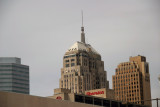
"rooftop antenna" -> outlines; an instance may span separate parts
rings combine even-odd
[[[82,19],[82,28],[83,26],[83,10],[81,11]]]
[[[83,11],[81,11],[82,18],[82,22],[81,33],[81,42],[84,43],[85,43],[85,36],[83,24]]]

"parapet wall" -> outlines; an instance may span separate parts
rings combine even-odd
[[[42,97],[34,96],[23,94],[8,92],[6,92],[0,91],[0,107],[93,107],[93,106],[93,105],[74,102],[66,101],[62,100],[58,100],[50,98]],[[94,107],[99,107],[101,106],[97,106],[95,104]]]

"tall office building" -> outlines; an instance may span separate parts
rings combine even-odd
[[[130,102],[147,105],[151,106],[151,101],[144,101],[146,100],[150,100],[151,98],[150,78],[149,69],[149,65],[147,61],[146,63],[146,58],[143,56],[138,55],[140,56],[131,57],[129,62],[120,63],[116,69],[116,73],[115,74],[112,78],[113,82],[113,88],[115,91],[115,98],[116,100],[120,100],[126,102]]]
[[[23,65],[21,64],[21,60],[20,58],[10,57],[0,57],[0,90],[4,91],[15,92],[20,93],[29,94],[29,66],[25,65]]]
[[[72,93],[82,93],[84,94],[86,90],[90,90],[104,88],[108,88],[108,83],[106,75],[106,71],[104,69],[104,63],[101,59],[101,55],[89,44],[88,45],[85,41],[85,38],[84,27],[81,27],[81,42],[78,41],[73,44],[66,52],[63,58],[63,68],[61,69],[60,88],[70,89]]]

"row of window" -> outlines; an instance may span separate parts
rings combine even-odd
[[[71,62],[75,61],[75,59],[71,59]],[[70,60],[65,60],[65,62],[70,62]]]
[[[83,56],[84,57],[88,57],[88,55],[80,53],[81,54],[72,55],[64,56],[64,59],[67,58],[78,56],[77,57]]]
[[[136,64],[135,66],[122,66],[117,69],[117,71],[127,70],[132,69],[136,69],[137,68]]]
[[[116,68],[116,74],[125,74],[137,72],[140,70],[138,69],[134,70],[136,69],[130,70],[132,69],[128,70],[118,71],[117,70]]]
[[[129,88],[129,91],[128,88],[128,87],[124,88],[124,89],[122,88],[116,88],[115,91],[118,95],[119,92],[119,94],[124,92],[125,94],[125,92],[128,93],[128,92],[130,93],[133,92],[131,93],[135,92],[139,92],[139,89],[136,89],[136,86],[135,88],[131,87],[133,88]],[[128,90],[124,90],[126,89],[127,89]]]
[[[64,56],[64,58],[76,57],[75,56],[77,55],[70,55],[68,56]]]
[[[112,79],[117,79],[115,80],[119,79],[123,79],[129,77],[135,77],[133,78],[138,77],[138,74],[129,74],[127,75],[122,75],[116,76]]]
[[[13,82],[0,82],[0,84],[14,84],[25,85],[29,85],[29,83],[25,83]]]
[[[14,88],[21,89],[25,89],[29,90],[29,88],[24,87],[12,86],[0,86],[1,90],[3,88],[10,88],[10,89]]]
[[[70,59],[72,60],[65,60],[65,61],[67,64],[71,61],[71,65],[73,61],[74,63],[75,59]],[[88,63],[86,59],[84,59],[83,63],[84,61],[83,65],[86,66],[88,65]],[[77,60],[77,65],[80,65],[80,60]],[[70,65],[66,65],[68,66]]]
[[[120,87],[120,84],[117,84],[115,88],[115,84],[114,87],[114,88],[118,89],[117,90],[121,88],[122,89],[129,89],[127,88],[132,89],[137,87],[138,89],[139,87],[139,85],[134,85],[134,87],[132,83],[132,86],[128,86],[124,84],[124,87],[122,84]],[[125,86],[126,86],[126,87],[125,88]]]
[[[21,73],[28,74],[30,73],[27,71],[21,71],[13,69],[0,69],[0,73],[4,73],[3,72],[5,73],[14,71],[13,72]]]
[[[75,66],[75,63],[71,63],[71,67]],[[65,67],[70,67],[70,64],[66,64]]]
[[[11,92],[21,93],[25,94],[29,94],[29,91],[27,90],[24,91],[12,90],[5,89],[4,91]]]
[[[0,67],[13,67],[23,69],[29,70],[29,67],[25,67],[14,65],[0,65]]]
[[[125,84],[123,85],[127,84],[125,85],[134,84],[138,84],[138,78],[134,78],[130,79],[122,79],[114,81],[113,80],[114,85],[115,83],[118,84]],[[124,82],[126,82],[130,83],[128,84]]]
[[[0,73],[0,75],[6,75],[13,76],[24,77],[28,78],[30,76],[26,75],[28,76],[21,74],[9,73]]]
[[[11,92],[21,93],[25,94],[29,94],[29,91],[25,90],[27,91],[25,91],[14,90]]]
[[[18,79],[13,77],[13,78],[1,77],[0,78],[1,81],[6,79],[7,80],[12,80],[10,81],[15,80],[24,81],[29,82],[29,80],[23,79]]]

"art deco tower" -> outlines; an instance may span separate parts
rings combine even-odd
[[[115,99],[127,102],[131,102],[139,104],[150,105],[151,107],[151,101],[144,101],[146,100],[150,100],[151,98],[150,80],[149,67],[149,65],[147,61],[146,63],[146,58],[143,56],[137,56],[133,57],[130,57],[130,61],[128,62],[120,63],[116,69],[116,73],[113,77],[113,88],[115,91]]]
[[[70,89],[72,93],[83,93],[83,95],[86,90],[98,89],[102,88],[106,88],[108,87],[108,83],[106,75],[106,71],[104,71],[104,63],[101,59],[101,55],[89,44],[88,45],[85,41],[85,37],[84,28],[82,25],[81,30],[81,42],[78,41],[73,44],[66,52],[63,58],[63,68],[61,68],[61,69],[60,88],[63,88]]]

